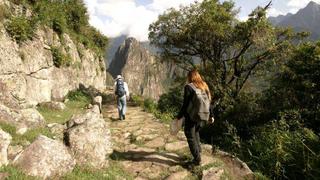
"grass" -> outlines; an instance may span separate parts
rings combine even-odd
[[[8,180],[36,180],[36,178],[34,177],[28,176],[26,175],[21,171],[15,167],[11,166],[5,166],[0,168],[0,173],[8,173],[9,175],[10,176],[5,179]]]
[[[43,107],[38,107],[38,111],[42,114],[45,119],[47,124],[52,123],[57,123],[62,124],[69,120],[72,116],[72,115],[77,114],[83,113],[85,111],[84,109],[86,105],[90,103],[90,98],[86,95],[85,94],[78,91],[73,91],[75,92],[70,93],[68,97],[70,101],[66,103],[66,109],[61,111],[57,110],[54,110]],[[47,127],[41,127],[29,129],[25,134],[21,135],[17,134],[16,131],[17,130],[15,126],[6,123],[0,122],[0,126],[4,131],[9,133],[12,137],[12,140],[11,145],[24,145],[27,141],[32,142],[41,134],[51,138],[55,135],[50,132],[50,129]]]
[[[73,171],[58,179],[69,180],[98,180],[102,179],[106,180],[123,179],[129,180],[133,179],[133,177],[123,170],[123,168],[116,162],[110,161],[110,165],[108,168],[100,170],[95,170],[91,168],[87,167],[82,167],[76,166]],[[1,168],[0,169],[0,173],[6,173],[10,174],[8,178],[5,179],[9,180],[36,180],[37,178],[29,176],[28,176],[21,171],[17,168],[12,166],[6,166]]]
[[[12,125],[5,123],[1,122],[0,125],[0,126],[4,131],[9,133],[12,137],[12,140],[11,145],[24,145],[27,141],[32,142],[41,134],[51,138],[53,137],[53,135],[47,127],[42,127],[30,129],[24,134],[22,135],[16,133],[16,127],[15,127]]]
[[[45,119],[47,123],[57,123],[62,124],[69,120],[72,116],[72,115],[77,114],[83,113],[85,110],[84,111],[85,106],[89,103],[86,101],[74,101],[74,100],[65,103],[66,107],[66,109],[62,110],[55,110],[44,107],[38,107],[38,111],[42,114]]]
[[[256,180],[268,180],[270,179],[262,174],[263,173],[258,172],[254,172],[254,176]]]
[[[122,169],[124,168],[122,168],[118,163],[114,161],[110,161],[110,165],[108,168],[101,170],[96,170],[86,167],[82,167],[76,166],[74,170],[70,173],[61,178],[61,179],[68,180],[98,180],[102,179],[107,180],[121,179],[125,179],[130,180],[134,178]]]

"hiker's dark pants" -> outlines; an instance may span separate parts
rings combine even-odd
[[[202,124],[193,122],[189,119],[186,119],[185,121],[185,125],[184,129],[185,135],[187,138],[188,143],[192,156],[193,154],[194,160],[200,162],[201,160],[201,155],[200,157],[201,150],[200,141],[200,137],[199,132]]]

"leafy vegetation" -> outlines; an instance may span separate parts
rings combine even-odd
[[[248,20],[243,22],[238,21],[236,17],[237,12],[232,1],[226,1],[221,3],[217,0],[205,0],[201,3],[197,3],[178,9],[170,9],[160,16],[158,20],[150,26],[150,32],[149,37],[152,43],[161,49],[161,54],[165,60],[173,61],[183,68],[188,69],[198,68],[204,78],[208,84],[213,95],[213,101],[215,120],[214,126],[206,126],[201,133],[202,139],[209,143],[234,154],[247,162],[252,169],[257,172],[257,177],[261,179],[317,179],[320,175],[320,152],[319,141],[320,131],[319,127],[320,101],[319,85],[320,63],[320,43],[297,41],[307,36],[304,32],[296,33],[289,29],[280,29],[272,27],[266,17],[266,10],[271,6],[259,7],[250,14]],[[182,102],[182,84],[161,97],[156,108],[161,112],[171,112],[176,114]]]
[[[89,25],[89,19],[88,15],[87,10],[82,0],[54,1],[45,1],[23,0],[11,0],[12,2],[22,6],[27,9],[31,10],[33,13],[32,17],[29,19],[22,15],[19,17],[12,16],[6,29],[14,39],[21,42],[33,37],[34,32],[32,31],[36,30],[37,25],[47,26],[51,28],[63,39],[63,34],[66,33],[70,35],[74,41],[84,44],[82,45],[93,50],[100,56],[102,57],[109,40],[98,31]],[[31,21],[28,23],[26,22]]]
[[[20,43],[27,40],[32,39],[33,36],[36,28],[36,24],[31,20],[23,16],[19,16],[17,17],[11,17],[7,23],[6,22],[5,26],[8,32],[11,36],[13,38],[19,43]]]
[[[51,50],[53,58],[53,62],[55,66],[59,68],[63,66],[68,67],[71,65],[72,61],[72,60],[69,54],[67,54],[67,55],[62,52],[61,48],[57,47],[51,47]]]

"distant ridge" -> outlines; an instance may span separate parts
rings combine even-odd
[[[273,25],[283,27],[291,27],[296,31],[307,31],[311,33],[310,38],[312,40],[319,40],[320,38],[320,4],[317,3],[313,1],[312,1],[304,8],[299,10],[296,14],[292,14],[290,13],[286,15],[282,15],[275,17],[270,17],[269,20]]]

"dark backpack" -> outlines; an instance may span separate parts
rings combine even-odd
[[[192,120],[196,122],[207,121],[209,120],[210,114],[210,100],[206,92],[201,90],[197,88],[191,83],[188,85],[193,89],[194,93],[193,97],[192,97],[190,102],[187,108],[187,112],[191,119]]]
[[[116,89],[115,94],[120,97],[124,96],[126,94],[124,86],[124,83],[122,79],[118,79],[116,85]]]

